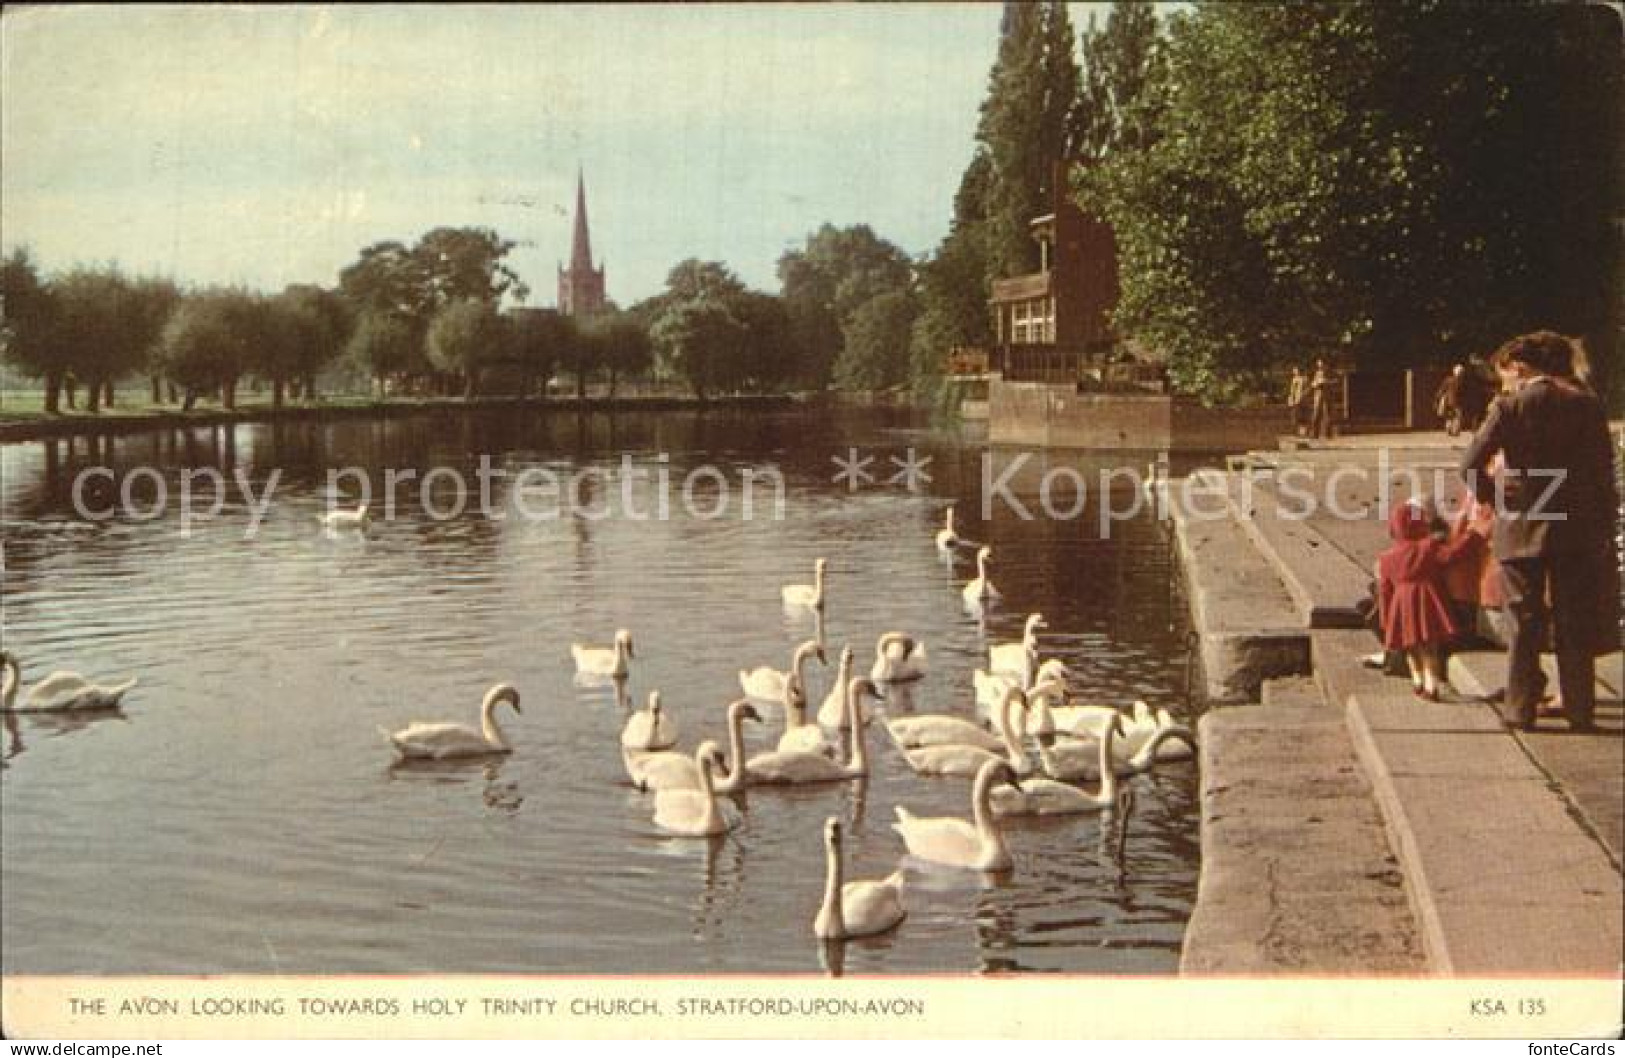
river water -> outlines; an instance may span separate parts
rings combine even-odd
[[[685,728],[683,745],[722,735],[722,707],[738,695],[737,670],[766,663],[782,668],[814,622],[781,606],[780,585],[810,581],[814,558],[829,558],[828,669],[812,668],[812,698],[821,702],[842,644],[853,645],[865,670],[880,632],[902,628],[928,643],[931,671],[911,701],[914,710],[971,713],[970,675],[990,642],[1017,639],[1029,610],[1049,618],[1043,649],[1074,667],[1076,689],[1103,703],[1142,699],[1185,712],[1186,635],[1165,534],[1148,512],[1096,531],[1096,496],[1077,519],[1042,516],[1036,486],[1056,466],[1093,474],[1098,464],[1000,451],[891,413],[726,412],[599,415],[521,412],[208,428],[3,447],[4,646],[24,660],[25,685],[57,668],[142,682],[113,715],[7,717],[0,788],[4,973],[601,973],[1038,971],[1172,973],[1198,875],[1195,765],[1184,762],[1132,780],[1138,798],[1121,840],[1095,816],[1009,825],[1016,870],[998,879],[906,862],[908,919],[896,933],[829,952],[810,935],[823,884],[822,820],[847,820],[848,878],[886,875],[904,856],[893,811],[969,816],[967,781],[917,778],[876,738],[867,782],[748,793],[733,799],[743,825],[718,841],[665,838],[652,823],[652,798],[626,785],[617,742],[625,712],[610,690],[577,683],[568,644],[634,631],[633,699],[656,687]],[[474,721],[483,691],[500,679],[521,689],[524,712],[505,723],[515,751],[507,759],[433,768],[396,767],[379,731],[420,719]],[[978,618],[962,608],[959,589],[973,569],[945,567],[931,540],[951,499],[965,535],[991,542],[1004,606]],[[338,468],[418,474],[395,488],[396,512],[364,535],[324,533],[314,520],[335,490],[350,503],[360,474],[328,481]],[[235,481],[218,516],[186,523],[176,501],[185,467],[233,473],[272,504],[257,531]],[[78,516],[71,499],[78,470],[108,466],[84,494],[95,514],[124,486],[135,506],[98,521]],[[512,475],[526,468],[578,483],[576,508],[529,481],[525,511],[512,506]],[[459,475],[474,488],[481,456],[510,477],[454,516]],[[778,711],[764,708],[765,724],[746,728],[752,750],[778,737]],[[874,480],[835,480],[835,457],[860,459]],[[932,480],[888,481],[911,452]],[[1058,514],[1072,515],[1071,475],[1049,493]],[[984,512],[983,483],[1018,467]]]

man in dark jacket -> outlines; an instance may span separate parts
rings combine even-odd
[[[1502,568],[1510,629],[1506,697],[1509,724],[1532,730],[1545,682],[1538,660],[1548,621],[1553,623],[1563,709],[1571,730],[1594,729],[1594,656],[1619,647],[1617,624],[1598,628],[1598,592],[1618,590],[1613,547],[1617,511],[1612,446],[1605,410],[1594,395],[1557,377],[1572,354],[1568,339],[1551,331],[1514,338],[1495,353],[1495,365],[1513,389],[1495,402],[1463,458],[1461,469],[1476,496],[1496,511],[1492,548]],[[1486,469],[1497,452],[1502,453],[1505,469],[1493,480]]]

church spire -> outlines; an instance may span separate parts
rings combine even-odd
[[[594,268],[591,248],[583,172],[578,166],[578,183],[570,261],[568,268],[560,267],[558,278],[558,304],[560,312],[572,316],[586,316],[602,311],[606,303],[604,273],[603,267]]]
[[[578,166],[578,183],[570,269],[576,272],[591,272],[593,267],[583,174]]]

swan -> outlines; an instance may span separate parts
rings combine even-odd
[[[679,740],[678,727],[676,719],[662,709],[660,691],[650,691],[646,710],[634,713],[628,720],[621,734],[621,745],[624,749],[636,752],[646,752],[664,750],[674,746]]]
[[[1099,705],[1066,705],[1066,690],[1061,681],[1046,677],[1038,681],[1028,692],[1036,721],[1032,733],[1042,735],[1052,734],[1091,740],[1098,739],[1113,720],[1122,717],[1115,707]],[[1136,702],[1133,725],[1121,727],[1120,732],[1124,737],[1119,749],[1132,737],[1136,748],[1149,735],[1154,724],[1148,706]]]
[[[700,777],[694,758],[686,753],[667,750],[647,753],[623,752],[623,759],[630,781],[641,790],[700,789]],[[744,758],[743,721],[761,721],[760,715],[749,701],[739,700],[730,704],[727,713],[727,728],[729,755],[724,768],[726,776],[719,780],[713,778],[713,787],[717,793],[732,793],[743,788],[745,779],[741,764]]]
[[[996,644],[989,648],[989,671],[995,673],[1001,672],[1019,676],[1023,688],[1030,686],[1034,680],[1034,670],[1037,664],[1037,631],[1048,627],[1042,614],[1033,613],[1025,620],[1023,637],[1020,642]]]
[[[1032,765],[1014,732],[1012,715],[1017,705],[1025,709],[1027,704],[1025,695],[1017,688],[1011,688],[1007,693],[999,714],[1000,738],[998,748],[1003,750],[1003,754],[976,744],[941,744],[910,748],[901,742],[888,720],[887,728],[899,750],[915,774],[933,776],[972,777],[989,761],[1001,761],[1016,774],[1026,774],[1032,770]]]
[[[837,747],[829,741],[820,725],[808,722],[806,715],[806,697],[801,684],[786,680],[783,707],[785,728],[777,744],[777,749],[782,752],[806,752],[817,753],[833,759],[837,756]]]
[[[1008,688],[1020,686],[1014,675],[977,669],[973,674],[978,718],[991,724]],[[1022,687],[1031,695],[1047,681],[1062,685],[1069,672],[1065,664],[1058,659],[1048,659],[1039,665],[1032,688]],[[1048,713],[1036,709],[1025,716],[1023,733],[1030,735],[1047,735],[1054,733],[1053,720]]]
[[[0,712],[52,712],[117,709],[123,696],[137,685],[138,679],[132,678],[120,684],[104,686],[91,683],[77,673],[62,671],[53,672],[33,686],[20,704],[16,701],[21,685],[20,663],[10,652],[0,650]]]
[[[1156,753],[1156,761],[1165,762],[1189,759],[1194,753],[1191,743],[1179,732],[1186,729],[1176,721],[1166,707],[1153,712],[1145,701],[1133,702],[1131,718],[1125,719],[1114,707],[1098,705],[1066,705],[1050,708],[1048,700],[1065,698],[1058,684],[1044,682],[1030,692],[1040,731],[1031,733],[1052,733],[1072,738],[1094,741],[1101,738],[1107,725],[1116,719],[1121,722],[1115,757],[1120,763],[1135,759],[1161,730],[1173,728],[1169,736],[1160,740]]]
[[[758,755],[746,762],[745,770],[750,782],[766,784],[827,782],[862,777],[869,773],[863,726],[855,723],[852,733],[852,747],[850,759],[846,764],[840,764],[819,753],[803,751],[777,751]],[[862,696],[878,697],[878,691],[873,682],[862,678],[855,678],[848,683],[847,704],[849,723],[860,713]]]
[[[336,510],[317,515],[318,522],[328,531],[351,530],[365,531],[370,519],[369,504],[362,504],[359,508],[353,511]]]
[[[578,674],[622,678],[627,677],[629,670],[628,661],[636,656],[630,631],[622,629],[616,632],[613,646],[606,647],[589,646],[578,643],[572,644],[571,649]]]
[[[495,707],[504,701],[508,702],[516,713],[521,713],[519,692],[511,684],[496,684],[486,694],[481,705],[481,726],[479,730],[467,725],[448,723],[415,723],[396,732],[382,731],[402,759],[438,760],[508,753],[512,750],[494,716]]]
[[[824,940],[841,940],[883,933],[897,926],[906,916],[900,900],[904,874],[899,870],[882,880],[843,882],[844,874],[841,824],[837,818],[826,819],[824,830],[826,851],[826,884],[823,902],[814,919],[813,927],[815,936]]]
[[[926,673],[926,647],[904,632],[886,632],[878,638],[876,648],[876,659],[871,671],[871,678],[877,682],[903,682],[922,678]]]
[[[995,789],[991,795],[991,806],[995,816],[1034,815],[1044,816],[1084,813],[1116,808],[1118,797],[1117,777],[1114,768],[1108,766],[1117,736],[1121,731],[1121,717],[1114,714],[1113,720],[1106,725],[1102,738],[1097,744],[1097,767],[1100,772],[1100,787],[1094,795],[1071,785],[1043,777],[1024,779],[1020,787]]]
[[[922,860],[958,867],[990,871],[1008,871],[1013,865],[1012,857],[991,811],[990,796],[995,783],[1007,783],[1019,787],[1019,781],[1006,763],[990,759],[977,771],[972,790],[972,822],[950,817],[934,818],[918,818],[902,805],[895,808],[898,820],[892,827],[902,838],[910,854]]]
[[[739,671],[739,682],[746,697],[763,701],[783,702],[792,693],[800,695],[801,701],[805,703],[805,666],[808,660],[814,657],[827,666],[827,658],[822,644],[815,640],[806,640],[794,651],[788,672],[765,666]]]
[[[1039,757],[1044,772],[1052,778],[1067,781],[1082,779],[1093,780],[1100,778],[1097,742],[1069,741],[1047,746],[1039,742]],[[1115,752],[1112,759],[1113,769],[1118,775],[1129,775],[1147,771],[1159,762],[1159,748],[1170,739],[1180,739],[1195,745],[1195,734],[1187,727],[1176,723],[1159,729],[1131,755]]]
[[[850,646],[844,646],[841,653],[836,679],[826,696],[817,715],[817,721],[820,726],[838,730],[846,730],[848,721],[845,706],[846,687],[852,677],[855,660],[855,653]],[[868,710],[864,708],[860,718],[865,724],[871,719]]]
[[[997,599],[1001,596],[987,575],[987,565],[992,555],[992,548],[984,545],[976,552],[977,576],[965,585],[962,592],[963,598],[967,605],[974,606]]]
[[[935,539],[937,549],[941,554],[952,555],[957,547],[961,546],[963,542],[956,532],[955,523],[955,508],[950,505],[945,512],[945,527],[937,532]]]
[[[667,789],[659,791],[656,796],[654,818],[655,824],[672,835],[706,837],[724,833],[737,824],[737,820],[724,815],[717,806],[713,778],[714,770],[721,764],[721,752],[715,742],[707,741],[699,746],[694,756],[694,763],[699,775],[699,789]]]
[[[824,591],[827,560],[821,557],[815,560],[815,581],[813,585],[797,584],[783,586],[781,590],[783,602],[786,607],[798,607],[822,610],[824,606]]]

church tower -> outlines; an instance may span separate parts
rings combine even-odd
[[[558,288],[557,303],[559,311],[565,316],[589,316],[602,311],[605,304],[605,280],[603,267],[593,268],[583,177],[578,169],[578,188],[569,268],[560,267],[558,271]]]

